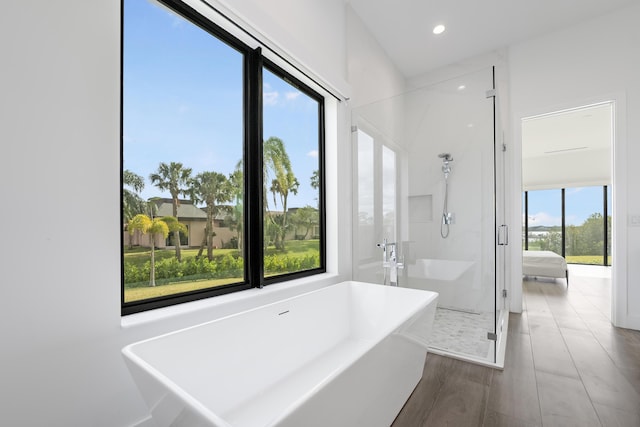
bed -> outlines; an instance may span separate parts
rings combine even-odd
[[[523,251],[523,275],[527,276],[559,278],[566,278],[567,288],[569,284],[569,273],[566,261],[562,256],[550,251]]]

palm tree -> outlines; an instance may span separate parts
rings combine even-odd
[[[319,189],[320,185],[320,180],[319,171],[317,170],[315,170],[312,175],[310,179],[310,186],[314,189]]]
[[[122,176],[123,187],[122,198],[123,219],[127,222],[133,218],[137,214],[145,212],[146,207],[146,203],[138,194],[144,187],[144,178],[128,170],[124,170]]]
[[[186,226],[182,223],[179,222],[178,219],[172,216],[165,216],[160,219],[163,221],[167,224],[170,233],[174,233],[179,232],[184,233],[186,234],[188,230]]]
[[[179,195],[192,196],[191,181],[191,176],[192,169],[183,167],[182,163],[176,162],[171,162],[168,164],[161,162],[156,173],[151,173],[150,178],[151,182],[158,188],[163,191],[169,191],[172,199],[173,209],[173,216],[178,220]],[[176,229],[173,233],[173,238],[175,247],[177,261],[181,261],[180,240],[180,230]]]
[[[229,216],[229,221],[234,227],[237,235],[238,251],[242,251],[243,245],[243,234],[244,220],[243,199],[244,191],[243,164],[240,160],[236,165],[234,172],[229,175],[229,183],[231,190],[232,198],[235,199],[235,203]]]
[[[144,214],[138,214],[128,221],[128,230],[131,235],[137,230],[145,234],[150,234],[151,255],[150,268],[150,286],[155,286],[155,238],[157,234],[162,234],[165,240],[169,234],[169,227],[164,218],[156,218],[152,219],[148,216]]]
[[[197,202],[205,202],[207,218],[205,229],[205,237],[197,256],[200,257],[205,243],[207,247],[207,257],[209,261],[213,261],[213,238],[215,234],[213,231],[214,214],[218,213],[220,203],[230,201],[231,197],[231,187],[225,175],[217,172],[203,172],[195,176],[193,183],[194,196]]]
[[[287,220],[287,201],[289,193],[296,194],[300,184],[293,173],[291,163],[282,140],[276,137],[270,137],[263,145],[263,151],[265,182],[267,182],[266,176],[272,177],[270,190],[273,194],[275,204],[277,207],[276,194],[280,196],[280,201],[283,211],[281,222],[278,226],[280,230],[279,235],[275,243],[278,249],[284,250],[284,241],[288,225]]]
[[[320,187],[320,177],[319,170],[315,170],[310,178],[310,185],[314,190],[318,190]],[[319,200],[319,194],[315,199],[315,200]]]

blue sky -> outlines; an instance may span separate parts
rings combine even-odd
[[[602,186],[596,186],[594,187],[566,188],[565,193],[566,205],[565,209],[566,213],[566,225],[581,225],[593,213],[603,213],[603,207]],[[528,191],[529,213],[529,226],[550,225],[561,225],[562,210],[561,199],[561,189],[555,189],[553,190]]]
[[[243,124],[242,119],[242,55],[238,52],[209,34],[166,9],[146,0],[126,0],[125,5],[124,43],[123,144],[124,168],[146,178],[145,189],[139,194],[144,198],[170,196],[151,185],[148,176],[156,171],[159,163],[180,162],[193,169],[192,177],[203,171],[215,171],[229,175],[242,157]],[[316,206],[317,191],[310,188],[310,178],[314,170],[318,169],[318,106],[317,102],[265,69],[263,76],[264,140],[274,135],[283,140],[292,163],[294,172],[300,184],[298,196],[289,195],[288,207]]]

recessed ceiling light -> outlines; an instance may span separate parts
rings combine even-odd
[[[457,89],[461,91],[465,89],[467,87],[464,85],[459,85]]]
[[[441,24],[438,25],[433,28],[433,33],[437,35],[443,33],[445,30],[445,26]]]

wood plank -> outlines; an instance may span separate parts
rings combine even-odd
[[[600,423],[591,401],[582,383],[579,379],[537,371],[536,376],[542,416],[544,426],[600,426]]]
[[[448,371],[453,359],[429,353],[426,358],[422,378],[398,415],[392,425],[394,427],[413,427],[422,425],[435,403],[441,388],[445,381],[443,372]]]
[[[424,424],[430,427],[449,426],[482,426],[484,418],[489,386],[472,381],[462,379],[457,376],[450,376],[441,389],[437,399]]]
[[[627,411],[616,408],[612,408],[598,403],[595,403],[594,405],[603,426],[610,427],[635,427],[640,426],[640,414],[636,411]]]
[[[592,401],[614,408],[635,412],[640,416],[640,396],[614,363],[606,352],[590,332],[581,332],[573,330],[562,330],[563,336],[585,387]]]
[[[539,423],[534,423],[496,412],[497,411],[487,410],[484,422],[482,427],[538,427],[543,425]]]
[[[536,333],[532,330],[531,339],[535,368],[537,372],[543,372],[578,379],[579,377],[577,369],[576,369],[570,354],[558,329],[554,331],[545,330],[544,332]]]
[[[487,404],[487,410],[497,412],[510,418],[521,420],[529,424],[540,425],[542,420],[535,373],[531,370],[531,372],[508,369],[502,372],[498,371],[494,373],[493,380],[489,393],[489,398]]]

